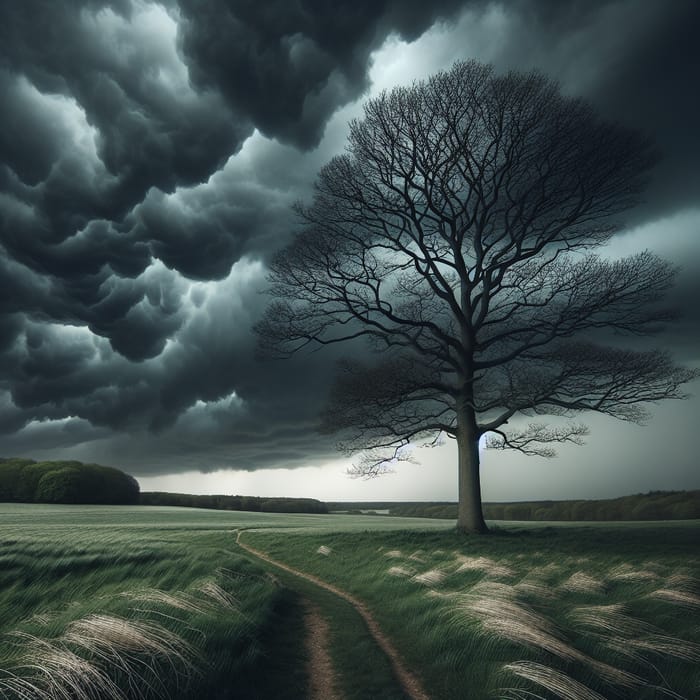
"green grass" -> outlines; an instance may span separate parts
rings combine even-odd
[[[0,505],[0,698],[230,698],[304,699],[307,685],[303,636],[303,598],[314,600],[330,623],[330,648],[346,700],[380,697],[399,700],[403,697],[382,654],[349,604],[313,585],[254,561],[234,543],[237,529],[247,529],[245,540],[282,561],[319,576],[365,601],[435,700],[494,698],[691,698],[700,696],[699,523],[555,525],[511,524],[487,537],[460,537],[451,522],[369,516],[267,514],[156,507]]]
[[[0,505],[0,697],[67,697],[118,697],[118,691],[128,698],[196,698],[259,697],[260,678],[266,678],[274,697],[299,700],[305,696],[304,655],[299,645],[288,645],[283,655],[278,647],[284,640],[280,630],[299,629],[299,612],[293,596],[274,582],[264,570],[236,551],[231,529],[250,518],[156,508]]]
[[[272,698],[296,700],[306,697],[306,675],[301,596],[310,594],[305,586],[290,579],[284,587],[271,577],[269,568],[253,561],[234,544],[237,528],[272,528],[291,532],[363,529],[376,524],[376,518],[217,511],[172,507],[0,504],[0,698],[37,697],[119,697],[118,692],[129,698]],[[312,594],[331,621],[331,645],[348,699],[361,698],[368,687],[386,698],[400,697],[383,660],[359,618],[348,605],[312,587]],[[416,520],[385,519],[381,527],[393,529],[415,526]]]
[[[246,541],[277,559],[325,579],[365,601],[412,666],[423,679],[432,698],[589,698],[627,698],[698,697],[700,690],[700,630],[697,619],[700,602],[700,526],[696,523],[581,527],[526,527],[503,530],[485,538],[465,538],[450,530],[382,532],[280,534],[265,531],[246,533]],[[319,547],[330,548],[330,554],[319,554]]]
[[[274,568],[274,575],[290,590],[315,602],[330,626],[329,650],[338,678],[338,683],[344,700],[366,700],[370,698],[380,698],[384,700],[406,700],[406,696],[394,677],[388,660],[369,633],[363,620],[350,604],[336,595],[300,578]],[[271,695],[262,697],[275,697]]]

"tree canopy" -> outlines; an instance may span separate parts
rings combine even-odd
[[[86,464],[76,461],[59,461],[37,462],[27,459],[0,459],[0,502],[58,503],[93,504],[139,504],[139,484],[133,477],[117,469],[94,464]]]
[[[324,430],[342,432],[342,447],[349,452],[368,449],[357,473],[376,475],[412,441],[441,434],[456,438],[459,446],[459,528],[484,532],[479,475],[479,439],[488,433],[488,446],[551,456],[555,443],[580,442],[587,429],[581,424],[561,421],[588,410],[630,421],[645,419],[644,403],[683,396],[679,388],[697,373],[676,365],[667,352],[631,345],[627,338],[657,334],[675,313],[658,302],[673,282],[675,268],[647,250],[618,260],[593,251],[604,247],[621,228],[620,215],[636,203],[657,156],[652,143],[633,130],[601,119],[585,101],[561,95],[557,85],[539,73],[496,75],[491,67],[474,62],[461,62],[423,82],[385,92],[365,104],[364,117],[351,123],[346,153],[333,158],[319,173],[312,202],[298,207],[302,230],[271,264],[271,293],[275,298],[257,328],[264,352],[285,357],[303,348],[347,342],[355,358],[343,362],[323,417]],[[545,414],[556,417],[552,425],[536,419]]]

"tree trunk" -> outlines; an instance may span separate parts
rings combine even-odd
[[[483,517],[480,482],[479,438],[474,417],[467,412],[462,415],[458,415],[458,429],[457,434],[459,482],[458,488],[459,492],[458,518],[457,527],[461,532],[479,534],[489,532]]]

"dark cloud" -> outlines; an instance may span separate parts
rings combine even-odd
[[[417,0],[341,0],[331,3],[315,0],[275,0],[271,2],[243,2],[180,0],[182,19],[180,41],[195,84],[220,90],[237,110],[243,110],[260,131],[268,136],[306,148],[318,144],[327,120],[337,107],[360,96],[368,86],[367,65],[371,51],[379,47],[389,33],[394,32],[408,40],[415,39],[438,19],[453,16],[462,4],[457,0],[444,0],[428,3]]]
[[[216,94],[188,91],[186,67],[180,63],[168,36],[175,31],[174,22],[160,5],[136,5],[103,1],[67,3],[47,3],[30,0],[5,9],[0,37],[4,64],[16,82],[15,91],[30,92],[20,109],[35,109],[34,133],[44,130],[49,137],[51,129],[42,123],[46,118],[46,95],[63,97],[64,102],[81,110],[87,123],[94,129],[94,147],[107,175],[115,178],[101,213],[111,219],[124,213],[153,186],[170,192],[177,184],[192,184],[203,181],[233,153],[253,128],[248,120],[224,108]],[[41,138],[28,148],[21,148],[13,161],[18,175],[28,171],[36,178],[41,176],[33,162],[54,166],[56,143],[52,138]],[[75,207],[63,206],[60,213],[75,213]],[[51,205],[51,191],[45,196]],[[40,104],[25,104],[32,99]]]
[[[700,113],[700,91],[695,87],[700,73],[700,46],[697,29],[700,25],[700,5],[696,2],[682,0],[676,3],[663,5],[663,10],[654,15],[643,44],[638,45],[601,76],[600,82],[591,98],[602,105],[620,120],[650,134],[656,141],[662,157],[647,197],[647,204],[640,212],[672,211],[675,207],[697,203],[697,196],[700,191],[700,137],[697,126]]]
[[[700,25],[700,5],[693,0],[681,0],[671,3],[656,0],[640,3],[633,0],[572,0],[568,2],[553,0],[518,0],[514,3],[495,2],[474,11],[477,18],[498,8],[504,18],[499,28],[504,34],[495,49],[487,45],[488,57],[498,68],[519,70],[537,68],[561,81],[562,89],[590,100],[606,118],[620,121],[645,133],[656,142],[662,159],[656,168],[643,205],[627,219],[640,221],[647,217],[672,212],[679,207],[695,204],[700,187],[700,137],[696,123],[700,114],[700,92],[695,88],[700,70],[700,43],[697,39],[697,29]]]
[[[472,57],[494,63],[498,71],[537,68],[559,79],[565,91],[591,99],[606,118],[618,119],[650,133],[664,154],[644,207],[634,214],[634,224],[658,227],[642,239],[664,252],[664,226],[677,227],[676,213],[698,207],[700,147],[697,77],[700,61],[693,30],[700,25],[700,8],[693,0],[506,1],[470,0],[378,0],[235,2],[217,0],[79,0],[60,2],[28,1],[0,4],[0,333],[0,454],[72,456],[126,466],[141,474],[227,466],[242,469],[313,464],[336,456],[333,444],[313,432],[338,354],[325,352],[281,362],[257,363],[251,329],[265,305],[265,260],[294,235],[293,201],[308,197],[316,170],[342,146],[342,135],[327,133],[339,109],[361,98],[370,85],[370,71],[383,72],[373,53],[391,36],[409,43],[431,29],[438,37],[431,53],[413,57],[416,66],[448,67],[452,60]],[[683,358],[697,361],[697,290],[700,256],[691,242],[670,255],[686,266],[672,300],[686,309],[686,318],[665,337]],[[683,236],[693,240],[699,217],[688,213]]]
[[[0,27],[0,89],[7,99],[0,136],[0,178],[7,197],[0,211],[0,244],[11,259],[51,279],[51,300],[45,300],[39,312],[59,322],[86,324],[95,332],[110,339],[113,349],[134,360],[157,356],[178,323],[161,306],[143,305],[138,286],[105,282],[105,276],[138,277],[155,258],[191,279],[222,279],[260,230],[270,193],[246,191],[245,183],[213,200],[211,194],[182,194],[182,190],[203,184],[235,154],[254,128],[303,146],[317,141],[332,111],[365,89],[368,55],[390,30],[413,36],[429,26],[436,15],[455,11],[457,2],[440,3],[428,11],[419,4],[369,4],[365,9],[350,3],[316,7],[299,3],[138,3],[97,0],[68,3],[30,1],[3,5]],[[25,310],[41,305],[37,294]]]

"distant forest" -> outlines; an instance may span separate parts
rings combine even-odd
[[[700,490],[688,491],[657,491],[612,499],[485,503],[484,514],[486,519],[496,520],[551,521],[597,521],[700,519]],[[327,504],[330,511],[358,512],[371,510],[386,512],[393,516],[398,516],[457,519],[457,504],[450,502],[352,502],[333,502]]]
[[[141,494],[140,501],[141,505],[162,505],[238,511],[293,513],[328,513],[328,508],[326,504],[315,499],[305,498],[284,498],[220,495],[196,495],[162,492],[145,492]]]
[[[50,503],[67,504],[139,504],[139,484],[133,477],[117,469],[94,464],[86,464],[76,461],[56,461],[38,462],[28,459],[10,458],[0,458],[0,502]]]
[[[457,519],[457,504],[453,502],[324,502],[309,498],[259,497],[235,495],[197,495],[161,492],[140,492],[138,481],[131,476],[115,468],[75,461],[54,461],[38,462],[28,459],[0,458],[0,502],[99,504],[132,504],[187,507],[237,511],[325,514],[331,512],[379,512],[397,516]],[[492,520],[555,521],[596,521],[700,519],[700,490],[688,491],[658,491],[605,500],[579,500],[484,503],[485,518]]]
[[[78,461],[53,461],[37,462],[31,459],[13,458],[0,458],[0,502],[75,504],[148,505],[160,505],[240,511],[292,513],[328,513],[326,503],[314,499],[300,498],[266,498],[245,496],[213,495],[195,495],[159,492],[140,493],[140,487],[136,479],[120,470],[95,464],[85,464]]]

